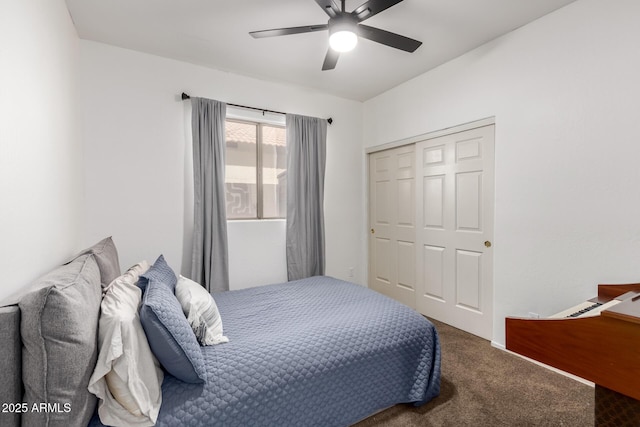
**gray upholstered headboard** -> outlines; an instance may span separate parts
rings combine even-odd
[[[21,356],[22,346],[20,334],[20,309],[16,304],[4,307],[0,307],[0,406],[0,425],[5,426],[20,426],[21,420],[19,409],[14,404],[21,404],[23,393],[21,366]]]

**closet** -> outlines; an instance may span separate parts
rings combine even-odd
[[[423,314],[488,339],[492,339],[493,291],[493,257],[492,253],[494,192],[494,125],[477,123],[413,138],[392,148],[369,152],[369,287],[414,308]]]

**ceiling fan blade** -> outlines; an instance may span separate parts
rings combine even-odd
[[[357,18],[359,22],[361,22],[399,3],[404,0],[369,0],[354,10],[351,14]]]
[[[316,0],[316,2],[327,14],[330,18],[335,18],[340,12],[340,8],[332,1],[334,0]]]
[[[362,24],[358,24],[358,28],[360,37],[367,39],[398,49],[409,52],[414,52],[422,43],[422,42],[397,34]]]
[[[295,27],[284,28],[265,30],[258,31],[254,31],[249,33],[252,37],[257,38],[271,37],[312,32],[325,30],[328,29],[328,24],[321,24],[319,25],[314,25]]]
[[[323,71],[327,70],[331,70],[335,68],[339,57],[339,53],[330,48],[329,48],[325,57],[324,62],[322,68]]]

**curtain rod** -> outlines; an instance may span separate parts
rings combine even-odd
[[[259,111],[263,111],[263,115],[266,112],[270,113],[286,115],[287,113],[272,110],[242,105],[230,103],[225,103],[229,106]],[[182,100],[186,100],[191,98],[190,95],[189,95],[184,92],[180,95]],[[332,124],[333,120],[331,117],[327,119],[328,124]]]

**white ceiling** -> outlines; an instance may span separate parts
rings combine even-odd
[[[296,26],[326,24],[328,17],[314,0],[240,0],[232,1],[208,0],[65,0],[81,39],[96,41],[262,79],[308,87],[345,98],[364,101],[502,35],[574,1],[570,0],[406,0],[365,21],[366,24],[422,41],[422,46],[413,53],[407,53],[367,40],[361,40],[354,51],[341,55],[335,70],[320,71],[328,45],[328,35],[326,31],[259,39],[249,36],[249,31]],[[346,11],[352,11],[365,0],[346,0]]]

